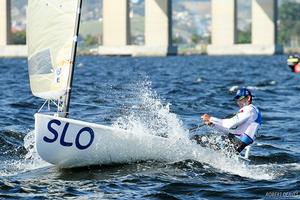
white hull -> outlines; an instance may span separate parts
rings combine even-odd
[[[168,151],[168,147],[170,147],[170,143],[169,139],[147,134],[135,134],[122,129],[106,126],[70,119],[52,116],[38,113],[39,114],[35,114],[35,138],[36,150],[42,159],[61,168],[67,168],[94,165],[121,163],[126,163],[147,160],[165,160],[162,156],[162,151]]]

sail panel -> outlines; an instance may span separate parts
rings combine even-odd
[[[33,95],[46,99],[57,99],[66,94],[70,72],[73,62],[72,57],[72,53],[75,45],[74,40],[76,32],[76,27],[79,2],[78,0],[28,0],[27,25],[28,64],[31,89]]]

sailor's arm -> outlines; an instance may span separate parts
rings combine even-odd
[[[214,117],[212,117],[207,114],[205,114],[201,117],[205,123],[205,124],[210,125],[215,125],[217,128],[224,129],[228,130],[237,126],[243,123],[248,120],[251,116],[251,113],[249,112],[240,112],[231,118],[227,119],[222,119]]]

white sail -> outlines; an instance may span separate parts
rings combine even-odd
[[[38,97],[50,100],[58,99],[66,94],[70,83],[74,56],[75,43],[77,39],[78,15],[80,3],[80,0],[28,0],[27,33],[28,56],[28,60],[30,83],[32,94]]]

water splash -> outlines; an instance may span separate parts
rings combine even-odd
[[[168,103],[164,106],[159,97],[151,88],[151,82],[144,82],[139,84],[138,83],[137,98],[137,103],[131,107],[130,112],[126,115],[119,118],[113,123],[113,126],[116,127],[128,130],[134,133],[141,134],[148,134],[171,138],[178,138],[187,137],[187,131],[183,127],[182,121],[178,119],[176,114],[170,112],[170,108],[171,104]]]
[[[170,112],[170,104],[163,104],[159,97],[151,88],[151,82],[142,82],[138,87],[136,100],[129,113],[117,119],[113,125],[115,127],[126,129],[133,133],[141,135],[142,139],[145,134],[161,136],[164,142],[158,143],[164,145],[156,145],[156,140],[150,141],[145,141],[145,153],[150,150],[150,154],[154,155],[161,160],[169,162],[175,162],[187,160],[194,160],[199,162],[208,164],[213,168],[232,174],[236,174],[240,176],[255,179],[264,179],[268,180],[273,179],[278,175],[268,166],[256,166],[246,165],[237,159],[228,158],[224,153],[205,148],[202,147],[189,139],[189,133],[183,126],[183,124],[176,114]],[[24,147],[26,148],[27,152],[24,159],[9,161],[4,166],[6,167],[0,173],[2,176],[12,175],[39,168],[49,166],[49,164],[43,161],[38,155],[35,148],[34,139],[34,131],[30,131],[24,139]]]
[[[27,152],[24,157],[20,159],[16,159],[8,160],[4,161],[1,165],[3,166],[0,171],[0,176],[11,176],[28,171],[36,169],[43,167],[49,166],[49,164],[42,160],[37,153],[35,147],[34,142],[35,144],[34,137],[34,131],[31,131],[27,133],[27,134],[24,138],[24,147],[27,151]]]
[[[24,141],[24,146],[27,151],[27,153],[25,156],[25,162],[26,160],[28,165],[29,163],[31,167],[38,168],[42,166],[45,166],[46,162],[41,159],[36,150],[35,145],[35,131],[31,131],[25,136]]]
[[[151,88],[151,82],[145,82],[138,85],[137,101],[128,114],[118,118],[113,125],[115,127],[126,129],[133,133],[142,135],[147,134],[155,135],[169,138],[168,143],[165,143],[155,150],[156,154],[158,151],[161,159],[170,162],[175,162],[192,159],[199,162],[206,163],[213,167],[225,172],[254,179],[261,179],[268,180],[276,178],[277,174],[267,167],[247,165],[236,158],[230,158],[224,152],[214,151],[210,149],[202,147],[189,139],[188,135],[189,135],[188,131],[183,126],[182,121],[178,118],[176,114],[170,112],[170,104],[163,105],[159,97]],[[152,141],[145,141],[145,143],[149,143]]]

